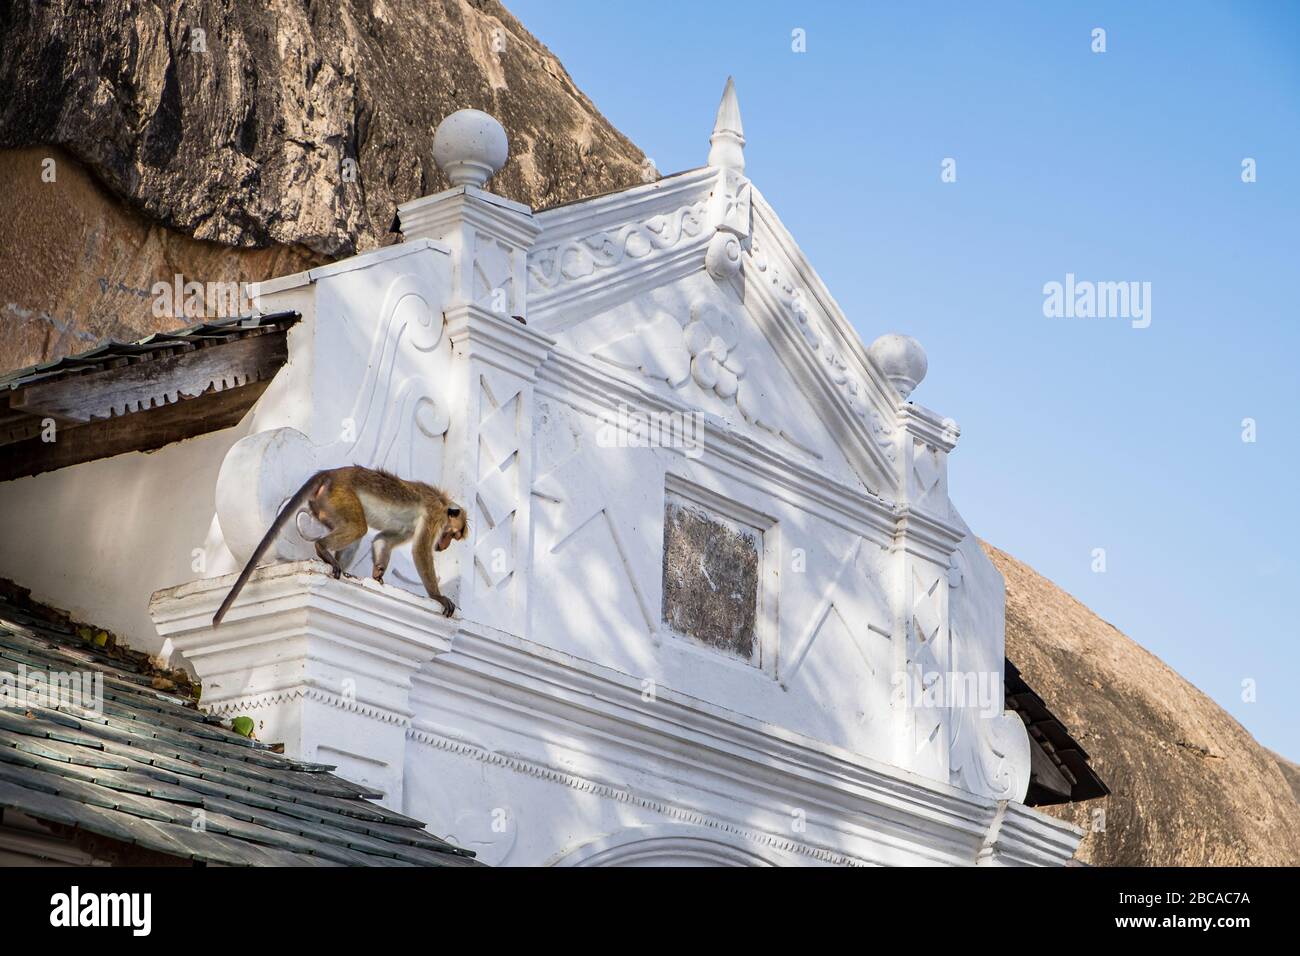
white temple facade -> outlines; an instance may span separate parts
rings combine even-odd
[[[240,425],[144,454],[92,462],[0,488],[3,508],[36,508],[76,482],[82,493],[50,527],[46,546],[77,566],[42,594],[154,642],[201,677],[205,709],[255,718],[258,737],[384,792],[386,802],[496,865],[1059,865],[1071,859],[1082,832],[1024,805],[1032,755],[1023,721],[1003,709],[1004,585],[951,501],[946,464],[959,439],[954,419],[910,401],[927,370],[921,346],[899,334],[864,344],[744,168],[744,140],[734,87],[728,81],[704,166],[619,192],[538,212],[487,190],[509,147],[497,121],[473,110],[454,114],[437,131],[433,154],[455,186],[399,207],[401,243],[256,287],[259,310],[297,310],[285,364]],[[315,469],[360,463],[441,486],[470,511],[470,536],[436,556],[440,578],[459,608],[450,619],[425,595],[407,549],[398,551],[384,585],[369,579],[369,546],[339,581],[314,556],[309,519],[290,526],[218,628],[211,616],[280,507]],[[167,520],[143,526],[112,504],[129,487],[144,487]],[[30,556],[5,543],[0,573],[20,579]],[[94,548],[76,551],[90,522]]]

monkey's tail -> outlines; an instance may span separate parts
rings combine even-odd
[[[303,507],[322,483],[329,480],[326,472],[318,472],[308,479],[282,508],[257,546],[228,594],[214,616],[213,627],[219,625],[227,612],[249,579],[258,563],[275,539],[290,515],[295,514]]]

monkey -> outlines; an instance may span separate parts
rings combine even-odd
[[[359,466],[351,466],[317,472],[308,479],[280,510],[215,615],[212,626],[218,626],[285,523],[306,507],[328,532],[314,542],[317,555],[331,567],[336,580],[345,572],[339,555],[362,539],[370,527],[379,531],[372,543],[372,577],[381,584],[389,564],[392,549],[413,539],[413,558],[428,595],[441,604],[444,615],[451,618],[457,606],[441,592],[434,562],[434,553],[443,551],[454,541],[465,539],[468,532],[468,519],[464,509],[438,488],[418,481],[404,480],[388,472]]]

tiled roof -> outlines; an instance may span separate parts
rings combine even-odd
[[[56,613],[11,595],[0,594],[0,694],[7,674],[11,705],[19,676],[40,671],[102,674],[102,710],[97,713],[30,695],[15,708],[0,698],[0,808],[11,808],[43,822],[185,860],[214,865],[369,865],[478,866],[470,854],[428,833],[418,821],[371,802],[380,795],[331,774],[333,767],[289,759],[265,744],[243,737],[197,709],[187,687],[162,677],[143,654],[97,646]]]
[[[172,332],[156,333],[133,343],[111,341],[86,352],[0,374],[0,481],[24,477],[130,452],[145,452],[237,424],[287,361],[288,330],[301,319],[298,312],[283,311],[272,314],[209,321]],[[51,440],[50,429],[57,424],[58,440]]]
[[[46,382],[109,368],[128,362],[146,360],[155,355],[170,355],[265,333],[269,330],[286,328],[299,320],[299,312],[283,311],[267,315],[235,317],[204,322],[171,332],[155,333],[134,342],[109,341],[84,352],[0,374],[0,389],[18,389],[37,382]]]

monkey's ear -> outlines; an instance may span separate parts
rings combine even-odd
[[[447,515],[452,518],[459,517],[462,509],[457,506],[449,506],[447,509]]]

